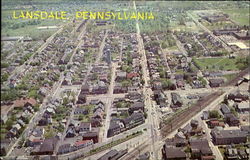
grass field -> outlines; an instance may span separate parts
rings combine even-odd
[[[229,81],[233,79],[238,75],[236,74],[229,74],[222,76],[224,77],[228,80],[226,81]]]
[[[21,19],[11,19],[13,10],[5,10],[3,11],[2,12],[2,24],[1,26],[2,36],[29,36],[34,39],[40,39],[44,37],[48,37],[54,33],[58,29],[47,29],[41,30],[37,29],[37,27],[44,26],[58,26],[64,23],[66,23],[62,20],[54,20],[50,19],[38,20],[42,23],[32,25],[30,24],[25,24],[30,21],[35,21],[32,19],[27,20]],[[12,28],[13,26],[14,25],[20,25],[16,29]]]
[[[225,13],[227,13],[232,20],[240,24],[241,25],[250,25],[249,9],[247,8],[240,8],[242,9],[237,9],[221,10]]]
[[[230,70],[238,70],[238,69],[235,63],[236,63],[236,59],[222,58],[205,58],[201,59],[193,59],[194,63],[202,70],[214,71],[225,70],[229,71]]]

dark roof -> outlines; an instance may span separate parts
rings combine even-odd
[[[208,140],[206,139],[190,139],[189,141],[191,148],[191,150],[196,150],[202,153],[202,154],[209,155],[207,154],[212,154],[212,151],[210,147],[209,148]]]
[[[234,138],[241,137],[245,137],[247,136],[247,132],[246,131],[236,130],[223,130],[213,129],[211,132],[211,134],[215,136],[215,138]]]
[[[58,140],[56,137],[51,138],[45,139],[43,143],[41,144],[39,152],[53,152],[56,144]]]
[[[79,126],[79,128],[85,128],[90,127],[91,123],[87,122],[81,122]]]
[[[132,104],[131,107],[139,108],[143,108],[144,107],[144,103],[142,102],[136,102]]]
[[[248,131],[246,132],[250,133],[250,125],[246,126],[241,126],[241,130],[244,131]]]
[[[88,132],[84,134],[83,133],[83,137],[97,137],[98,136],[97,132]]]
[[[220,84],[224,83],[224,80],[222,79],[209,79],[209,82],[212,84]]]
[[[171,147],[167,146],[166,148],[165,146],[165,150],[166,158],[170,158],[168,159],[173,158],[186,158],[186,156],[185,152],[180,149],[181,148]]]
[[[230,109],[229,108],[226,104],[222,104],[221,106],[221,110],[223,114],[226,114],[231,113]]]

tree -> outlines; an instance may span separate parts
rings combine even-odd
[[[84,117],[82,116],[84,115],[79,115],[78,120],[81,121],[82,121]]]
[[[219,118],[220,116],[219,112],[216,110],[211,110],[213,111],[209,111],[209,117],[212,118]]]
[[[0,156],[6,156],[6,151],[5,147],[1,147],[1,151]]]
[[[223,102],[221,102],[225,104],[228,105],[228,100],[227,96],[225,96]]]

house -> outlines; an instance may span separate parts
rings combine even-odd
[[[228,160],[233,160],[236,159],[234,160],[239,159],[239,155],[236,148],[228,147],[226,148],[225,157],[227,157]]]
[[[184,88],[185,86],[185,85],[184,81],[180,80],[177,80],[176,82],[176,86],[179,88]]]
[[[209,79],[209,83],[210,87],[220,87],[222,83],[223,84],[224,83],[224,79]]]
[[[76,115],[80,114],[87,115],[88,114],[88,110],[84,108],[77,107],[74,111],[75,116]]]
[[[202,118],[201,116],[202,120],[208,120],[209,118],[209,112],[207,111],[203,111]]]
[[[33,106],[37,104],[36,100],[32,98],[21,98],[23,99],[16,100],[13,105],[15,106],[13,107],[22,107]]]
[[[239,120],[234,114],[230,113],[226,114],[225,113],[224,118],[226,123],[230,125],[228,126],[239,126],[240,125],[240,121]]]
[[[231,100],[233,100],[235,102],[240,102],[244,101],[249,100],[249,95],[248,94],[244,94],[238,91],[234,93],[230,93],[228,96],[228,99]]]
[[[186,153],[179,148],[170,146],[167,146],[165,143],[162,150],[163,159],[166,160],[182,160],[186,159]]]
[[[98,133],[96,132],[88,132],[83,134],[83,139],[81,140],[93,140],[93,143],[98,143]]]
[[[43,142],[44,138],[44,128],[36,127],[38,128],[36,128],[33,130],[31,135],[26,142],[26,145],[32,147],[36,146],[34,145],[39,145]]]
[[[225,127],[225,126],[224,122],[220,122],[219,120],[215,119],[216,120],[210,119],[207,123],[209,127],[210,128],[221,127]]]
[[[162,87],[162,83],[159,81],[154,81],[153,84],[153,90],[162,90],[163,88]]]
[[[180,107],[181,107],[183,103],[179,94],[175,93],[171,93],[172,101],[171,107],[173,108]]]
[[[95,94],[106,94],[108,90],[108,89],[107,85],[103,82],[103,84],[94,85],[92,89],[92,92],[90,93]]]
[[[78,99],[76,103],[78,104],[82,104],[86,103],[86,95],[81,93],[80,93],[78,97]]]
[[[115,135],[120,133],[121,131],[121,127],[122,127],[119,122],[120,121],[111,121],[110,124],[107,134],[107,137],[111,137]],[[124,129],[124,124],[123,127]]]
[[[215,158],[215,156],[213,156],[213,153],[210,147],[207,139],[192,139],[192,137],[189,141],[189,143],[190,145],[192,158],[197,159],[204,159],[206,156],[206,160],[214,160]]]
[[[69,127],[66,132],[66,138],[75,137],[76,134],[75,129],[74,127]]]
[[[139,155],[137,159],[135,160],[149,160],[150,158],[150,152],[146,152],[146,153]]]
[[[121,87],[123,86],[119,83],[115,85],[113,91],[114,94],[125,93],[127,93],[128,92],[128,88],[126,87]]]
[[[243,102],[239,103],[236,103],[234,106],[237,112],[243,113],[248,112],[250,112],[249,102]]]
[[[246,143],[247,139],[247,133],[246,131],[238,130],[219,130],[215,128],[211,131],[211,135],[213,139],[214,144],[219,145],[228,145],[233,144]]]
[[[118,81],[118,82],[126,79],[127,77],[127,73],[125,72],[120,72],[122,71],[118,72],[117,71],[116,77],[116,81]]]
[[[71,148],[71,146],[68,142],[67,144],[63,144],[60,146],[59,146],[57,154],[58,153],[59,154],[63,154],[68,153],[72,151]]]
[[[137,92],[130,92],[124,96],[126,97],[124,98],[127,98],[131,100],[139,100],[137,99],[142,100],[143,97],[142,94],[141,94]]]
[[[97,119],[103,120],[101,119],[103,119],[103,115],[104,113],[102,109],[100,108],[99,108],[95,110],[93,115],[92,118]]]
[[[46,139],[41,143],[43,144],[36,146],[35,147],[31,153],[31,155],[52,155],[56,146],[57,142],[58,142],[58,138],[54,137]]]
[[[226,104],[222,104],[220,109],[223,115],[231,113],[230,109],[229,108]]]
[[[47,118],[43,117],[41,117],[43,118],[38,121],[38,126],[45,126],[49,124],[49,122]]]
[[[122,120],[121,121],[123,122],[126,129],[129,129],[144,123],[145,122],[145,118],[143,113],[139,112],[135,112],[133,113],[128,117]]]
[[[140,111],[144,112],[144,103],[142,102],[136,102],[134,103],[129,107],[128,112],[131,114],[136,111]]]
[[[101,127],[102,125],[102,119],[97,119],[92,117],[91,120],[91,126],[94,127]]]
[[[139,74],[134,72],[131,72],[127,74],[127,79],[133,79],[135,77],[139,77]]]
[[[238,154],[240,158],[240,159],[244,160],[245,159],[249,159],[250,158],[249,153],[245,152],[247,151],[243,149],[238,149]]]
[[[94,144],[93,141],[94,140],[79,140],[81,141],[76,141],[74,145],[74,146],[76,149],[80,149],[86,147],[87,147]]]
[[[184,146],[188,145],[188,141],[187,141],[185,136],[183,134],[182,138],[178,137],[179,134],[183,132],[178,132],[176,136],[173,138],[168,138],[165,142],[165,143],[167,146],[182,147],[186,147]]]
[[[90,92],[90,90],[89,85],[85,84],[86,85],[82,85],[81,90],[81,92],[79,93],[84,94],[89,94]]]
[[[79,126],[77,128],[77,132],[81,134],[82,133],[91,131],[91,123],[87,122],[81,122]]]

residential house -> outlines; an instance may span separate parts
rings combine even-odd
[[[44,140],[44,128],[36,127],[38,128],[35,128],[32,132],[32,133],[26,142],[26,145],[30,147],[35,147],[33,146],[40,145]]]
[[[81,134],[86,132],[90,132],[91,130],[91,123],[87,122],[81,122],[79,126],[78,126],[76,130],[77,130],[77,132]]]
[[[41,143],[43,144],[36,146],[35,147],[31,153],[31,155],[52,155],[56,146],[57,142],[58,142],[58,138],[54,137],[46,139]]]
[[[210,87],[220,87],[222,83],[223,84],[224,83],[224,79],[209,79],[209,83]]]
[[[127,77],[127,73],[125,72],[119,71],[121,72],[117,72],[116,77],[116,81],[118,81],[118,82],[126,79]]]
[[[86,85],[82,85],[81,90],[81,92],[79,93],[84,94],[89,94],[90,92],[90,90],[89,85],[85,84]]]
[[[78,104],[82,104],[86,103],[86,95],[82,93],[80,93],[78,97],[78,99],[76,103]]]
[[[67,143],[68,144],[61,144],[63,145],[59,146],[57,154],[58,153],[59,154],[63,154],[71,152],[72,150],[71,144]]]
[[[183,103],[179,94],[175,93],[171,93],[172,101],[171,107],[173,108],[177,108],[182,106]]]
[[[243,102],[239,103],[236,103],[234,106],[237,112],[243,113],[248,112],[250,112],[249,102]]]
[[[139,100],[137,99],[142,100],[143,97],[142,94],[141,94],[137,92],[130,92],[124,96],[126,97],[124,98],[127,98],[131,100]]]
[[[238,118],[232,113],[227,113],[229,114],[225,114],[224,117],[226,123],[230,125],[228,126],[239,126],[240,124],[240,122]]]
[[[98,133],[96,132],[88,132],[83,134],[83,139],[81,140],[93,140],[93,143],[98,143],[98,138],[99,140],[98,136]]]
[[[134,103],[129,107],[128,112],[131,114],[136,111],[139,111],[144,112],[144,103],[142,102],[136,102]]]
[[[166,160],[183,160],[187,158],[185,157],[187,157],[185,152],[181,150],[181,148],[174,147],[170,146],[167,146],[166,143],[163,147],[162,151],[163,159]]]
[[[80,114],[84,115],[87,115],[88,114],[88,110],[84,108],[77,107],[74,111],[74,114],[77,115],[82,115]]]
[[[74,145],[74,146],[77,150],[83,148],[87,147],[94,144],[92,139],[90,140],[84,140],[76,141]]]
[[[243,101],[245,101],[249,100],[249,95],[248,94],[244,94],[238,91],[237,91],[233,93],[230,93],[228,96],[229,101],[230,100],[232,100],[239,103]]]
[[[229,108],[226,104],[222,104],[220,109],[223,115],[231,113],[230,109]]]
[[[120,83],[116,83],[114,87],[113,92],[115,94],[123,93],[127,93],[128,92],[128,88],[127,87],[123,87]]]
[[[122,120],[122,121],[124,124],[126,129],[130,129],[134,127],[144,123],[145,122],[145,118],[143,113],[139,112],[135,112],[133,113],[128,117]]]
[[[66,132],[66,138],[75,137],[76,135],[75,127],[72,127],[70,125]]]
[[[215,159],[215,156],[214,156],[212,151],[208,143],[208,140],[206,139],[192,139],[192,137],[189,141],[189,143],[190,145],[192,158],[196,159],[200,159],[213,160]]]

